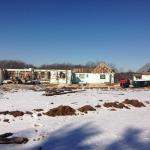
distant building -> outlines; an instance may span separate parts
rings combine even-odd
[[[143,72],[142,74],[137,76],[136,74],[133,78],[134,81],[138,81],[142,80],[146,81],[150,81],[150,72]]]

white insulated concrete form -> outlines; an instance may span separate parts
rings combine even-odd
[[[40,69],[34,69],[31,68],[27,69],[6,69],[8,72],[11,78],[16,77],[21,78],[19,79],[34,80],[38,80],[42,82],[47,82],[53,84],[70,84],[71,82],[71,77],[72,75],[71,70],[56,70],[52,69],[54,70]]]
[[[75,79],[76,83],[82,83],[82,82],[84,83],[95,84],[110,83],[114,83],[114,73],[75,73]]]
[[[133,77],[133,81],[150,81],[150,72],[143,72],[141,76],[140,77],[138,76],[139,77],[135,76]]]
[[[110,83],[114,83],[114,74],[106,65],[102,64],[97,67],[95,71],[97,72],[85,73],[72,73],[72,71],[70,70],[66,70],[48,69],[31,69],[33,68],[25,69],[6,69],[7,73],[8,73],[9,79],[14,81],[16,78],[19,79],[24,83],[28,82],[26,81],[37,80],[41,82],[41,83],[44,82],[52,84],[69,84],[74,83],[78,84],[78,83],[97,84]],[[1,68],[0,73],[0,82],[2,82],[4,78],[3,75],[3,71]],[[102,72],[104,73],[101,73]]]

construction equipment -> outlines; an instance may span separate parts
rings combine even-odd
[[[120,86],[123,88],[128,88],[130,85],[130,80],[128,79],[121,79],[120,81],[119,79]]]

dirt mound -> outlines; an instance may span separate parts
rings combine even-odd
[[[43,109],[35,109],[33,110],[38,112],[45,111]]]
[[[97,105],[94,107],[98,108],[101,108],[101,105]]]
[[[86,112],[90,111],[95,111],[97,110],[92,107],[93,106],[88,105],[86,105],[78,109],[80,112],[88,113]]]
[[[141,102],[137,100],[133,100],[126,99],[122,102],[125,104],[128,104],[133,106],[136,107],[145,107],[145,105]]]
[[[3,122],[5,122],[9,123],[9,119],[4,119]]]
[[[61,105],[62,106],[59,106],[55,108],[49,110],[49,111],[43,114],[54,117],[57,116],[64,116],[71,115],[75,115],[75,109],[74,109],[69,106],[65,106]]]
[[[25,114],[30,115],[34,114],[33,113],[29,111],[26,111]]]
[[[110,111],[116,111],[116,109],[110,109]]]
[[[125,104],[117,102],[107,102],[106,104],[105,102],[103,106],[109,108],[111,107],[118,108],[122,109],[125,108],[129,109],[130,108],[125,105]]]
[[[5,112],[0,112],[0,114],[7,115],[12,115],[13,117],[17,117],[25,115],[24,114],[24,112],[20,111],[3,111]]]
[[[24,112],[20,111],[13,111],[9,113],[11,114],[10,115],[14,116],[15,117],[23,116],[24,114]]]

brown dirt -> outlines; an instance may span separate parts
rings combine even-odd
[[[5,119],[2,121],[9,123],[9,119]]]
[[[106,104],[105,102],[103,106],[108,108],[111,107],[118,108],[122,109],[125,108],[129,109],[130,108],[125,105],[125,104],[117,102],[107,102]]]
[[[86,105],[78,109],[80,112],[88,113],[86,112],[90,111],[95,111],[97,110],[92,107],[93,106],[88,105]]]
[[[69,106],[65,106],[61,105],[62,106],[59,106],[55,108],[49,110],[49,111],[43,114],[54,117],[57,116],[64,116],[71,115],[75,115],[75,109],[74,109]]]
[[[94,107],[98,108],[101,108],[101,105],[97,105]]]
[[[116,109],[110,109],[110,111],[116,111]]]
[[[38,112],[45,111],[43,109],[35,109],[33,110]]]
[[[11,114],[10,115],[14,116],[15,117],[23,116],[24,114],[24,112],[20,111],[13,111],[9,113]]]
[[[39,117],[43,115],[40,113],[38,113],[37,116],[39,116]]]
[[[137,100],[132,100],[126,99],[122,102],[125,104],[131,105],[135,107],[145,107],[145,105],[141,102]]]
[[[29,111],[26,111],[25,114],[32,115],[33,113]]]
[[[24,114],[24,112],[20,111],[3,111],[5,112],[0,112],[0,114],[7,115],[12,115],[13,117],[17,117],[25,115]]]
[[[150,104],[150,101],[145,101],[146,104]]]

